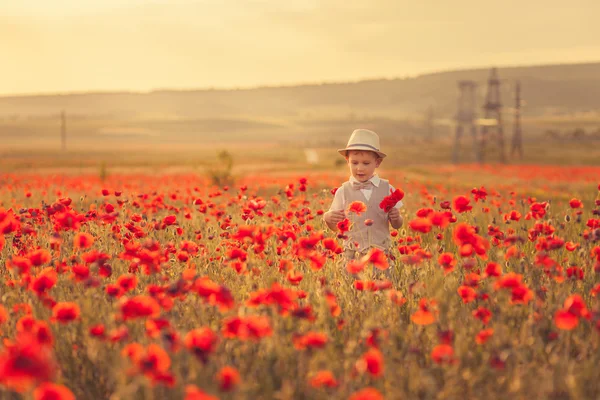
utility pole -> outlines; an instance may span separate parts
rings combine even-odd
[[[518,156],[521,161],[523,157],[522,140],[521,117],[521,105],[520,86],[520,82],[517,80],[516,87],[515,112],[514,130],[512,139],[511,152],[511,157],[514,157],[514,153],[518,151]]]

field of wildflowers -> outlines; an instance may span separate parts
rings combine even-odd
[[[0,174],[0,399],[331,399],[548,398],[600,398],[600,167],[449,167],[423,169],[418,177],[392,171],[384,176],[404,192],[404,227],[392,233],[395,248],[389,260],[378,251],[346,266],[341,260],[341,232],[327,231],[321,217],[345,176],[334,173],[285,174],[244,177],[229,187],[215,187],[195,174],[159,175],[117,174],[100,181],[99,176]],[[390,268],[389,280],[377,272]]]

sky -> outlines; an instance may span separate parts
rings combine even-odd
[[[600,61],[600,2],[596,0],[506,0],[500,1],[476,0],[168,0],[0,0],[0,95],[97,91],[146,91],[162,89],[240,88],[404,77],[439,71],[476,67],[532,65]]]

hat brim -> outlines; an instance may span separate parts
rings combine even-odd
[[[382,152],[373,150],[374,149],[366,147],[358,146],[351,147],[353,148],[337,149],[338,153],[345,157],[347,156],[346,152],[351,151],[358,151],[356,150],[364,151],[368,151],[376,153],[381,158],[385,158],[386,154]]]

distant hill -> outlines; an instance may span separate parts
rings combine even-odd
[[[290,148],[309,147],[336,148],[343,145],[352,130],[359,127],[376,130],[392,146],[405,148],[422,139],[446,142],[446,151],[454,140],[453,120],[458,96],[457,81],[468,79],[478,82],[478,104],[480,115],[490,69],[475,69],[427,74],[411,78],[369,80],[354,82],[227,90],[164,90],[147,93],[95,93],[0,97],[0,148],[29,152],[33,149],[60,149],[61,111],[65,109],[67,117],[68,148],[83,151],[103,149],[107,151],[144,148],[158,150],[173,148],[188,150],[225,145],[263,146],[268,143]],[[512,131],[515,81],[520,80],[524,102],[523,117],[524,142],[586,140],[596,146],[600,137],[600,63],[506,68],[497,70],[502,81],[503,123],[508,137]],[[430,106],[434,111],[433,124],[425,117]]]
[[[457,80],[470,79],[480,83],[478,94],[481,105],[485,92],[489,69],[466,70],[442,72],[401,79],[368,80],[348,83],[328,83],[308,85],[230,90],[190,90],[184,91],[162,90],[145,93],[97,93],[0,97],[0,118],[53,115],[65,108],[71,116],[128,119],[152,119],[159,120],[201,118],[248,118],[252,119],[327,118],[342,118],[348,116],[402,118],[422,114],[429,106],[433,106],[437,117],[451,118],[456,110]],[[561,115],[600,110],[600,63],[501,68],[497,72],[503,81],[502,92],[503,103],[511,108],[514,103],[514,82],[519,79],[526,104],[526,116]]]

